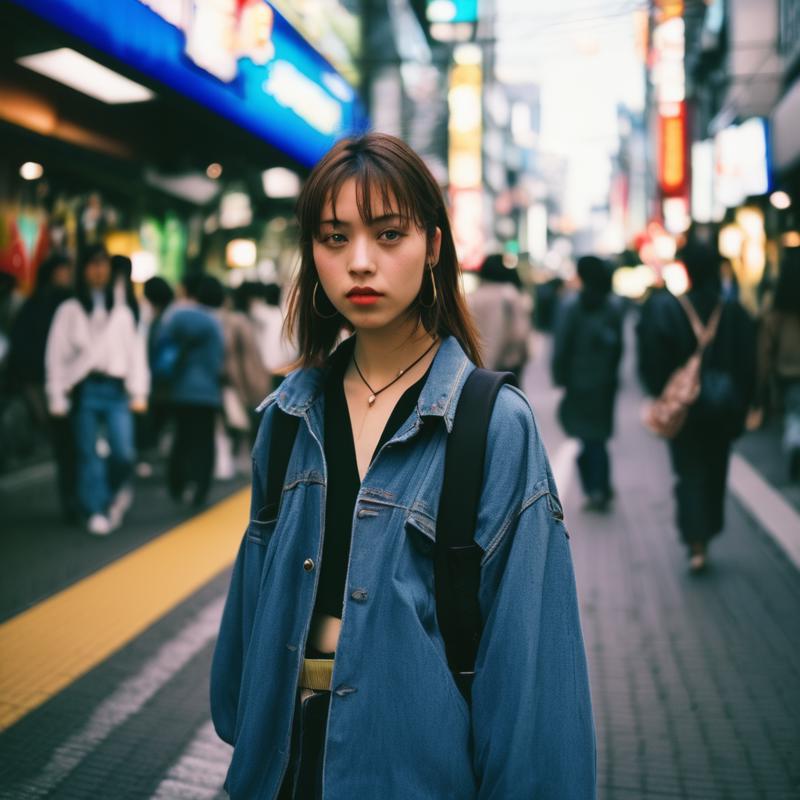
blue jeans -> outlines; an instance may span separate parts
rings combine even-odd
[[[105,514],[114,495],[130,479],[135,458],[132,414],[129,407],[129,400],[122,381],[110,378],[90,376],[78,387],[75,411],[73,416],[77,454],[78,498],[86,515]],[[110,447],[110,457],[106,460],[98,455],[96,449],[98,434],[103,427]]]
[[[605,440],[582,440],[582,450],[577,459],[577,464],[584,493],[588,496],[601,494],[607,499],[611,496],[610,475],[610,463]]]

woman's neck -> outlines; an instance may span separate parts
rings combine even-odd
[[[420,325],[413,324],[390,331],[383,330],[379,331],[363,330],[357,331],[354,352],[354,356],[362,373],[372,385],[379,385],[396,377],[400,370],[404,370],[431,347],[435,340],[434,336],[429,333]]]

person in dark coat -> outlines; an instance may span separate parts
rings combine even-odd
[[[605,511],[613,494],[607,441],[613,434],[614,409],[618,383],[618,368],[623,349],[623,310],[618,298],[611,294],[611,270],[606,262],[594,256],[584,256],[578,260],[577,268],[582,284],[581,292],[564,300],[556,324],[552,362],[552,376],[555,384],[566,389],[559,408],[559,419],[566,433],[581,440],[582,446],[577,463],[583,489],[587,497],[586,510]]]
[[[731,444],[742,431],[754,391],[756,372],[755,327],[747,312],[736,300],[722,298],[719,268],[720,260],[714,248],[699,242],[692,242],[679,254],[688,272],[691,287],[687,296],[703,325],[707,325],[715,309],[721,303],[721,316],[715,337],[707,349],[703,360],[700,397],[690,408],[686,423],[669,445],[675,484],[678,529],[689,554],[691,571],[698,572],[706,568],[708,543],[724,528],[724,501]],[[690,322],[677,298],[666,292],[658,292],[644,305],[639,325],[639,373],[648,394],[659,396],[673,372],[684,364],[696,349],[697,341]]]
[[[35,291],[22,305],[16,316],[10,332],[9,377],[15,389],[21,392],[35,422],[48,431],[56,464],[60,505],[64,520],[71,523],[79,518],[76,491],[76,452],[71,420],[65,416],[53,416],[49,414],[45,397],[45,353],[49,330],[58,307],[71,296],[74,270],[71,258],[66,253],[53,253],[38,268]]]

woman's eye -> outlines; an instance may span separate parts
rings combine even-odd
[[[338,244],[343,244],[346,240],[343,234],[339,233],[331,233],[323,236],[323,243]]]
[[[402,232],[395,230],[390,229],[385,231],[381,233],[381,237],[386,241],[395,241],[399,240],[403,236]]]

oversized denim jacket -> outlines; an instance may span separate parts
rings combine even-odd
[[[500,390],[490,423],[484,481],[475,539],[484,551],[479,598],[485,625],[479,649],[470,707],[454,685],[436,618],[432,559],[447,437],[465,378],[474,367],[453,337],[440,346],[414,412],[374,458],[356,499],[341,630],[334,667],[324,769],[323,800],[590,800],[595,797],[595,743],[587,674],[568,539],[551,472],[530,406],[522,393],[508,386]],[[326,467],[323,445],[324,368],[296,371],[262,405],[264,413],[254,450],[251,515],[235,564],[212,666],[211,709],[218,735],[235,747],[225,786],[234,800],[273,800],[288,764],[295,697],[317,586],[326,508]],[[271,427],[277,407],[301,420],[286,475],[279,513],[263,506]]]

